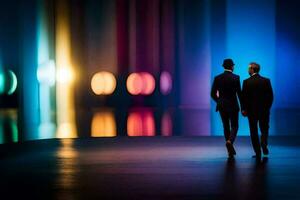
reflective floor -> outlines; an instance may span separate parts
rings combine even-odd
[[[1,153],[0,166],[0,189],[1,199],[13,199],[19,197],[23,199],[253,199],[300,199],[300,173],[299,169],[300,163],[300,137],[271,137],[270,144],[270,156],[259,161],[251,158],[252,151],[248,137],[239,137],[236,143],[237,155],[236,160],[227,160],[223,137],[179,137],[118,137],[114,138],[58,139],[32,141],[19,144],[5,144],[0,146]]]
[[[177,109],[171,108],[161,109],[150,107],[135,107],[126,109],[110,108],[97,108],[86,110],[76,110],[74,119],[71,121],[56,123],[56,116],[50,112],[48,121],[39,122],[34,114],[29,115],[25,115],[16,110],[0,110],[0,144],[17,142],[29,140],[56,138],[85,138],[125,136],[223,136],[223,130],[219,114],[214,111],[188,108],[183,108]],[[270,135],[275,136],[298,135],[300,132],[300,110],[274,110],[271,115],[270,130]],[[249,136],[249,131],[247,118],[240,116],[240,126],[238,136]]]

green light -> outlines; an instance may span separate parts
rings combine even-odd
[[[0,58],[0,94],[3,94],[5,91],[5,77],[2,64],[1,55]]]
[[[10,87],[7,93],[9,95],[13,94],[16,90],[17,86],[17,78],[14,72],[10,70],[8,70],[8,74],[10,81],[11,82]]]
[[[12,138],[13,142],[16,142],[14,143],[18,142],[18,128],[16,122],[12,122],[11,124],[12,134]]]
[[[9,142],[15,142],[15,143],[19,141],[19,137],[18,132],[16,110],[1,110],[0,113],[0,144],[3,144]]]
[[[5,91],[5,78],[4,74],[0,68],[0,94],[3,94]]]

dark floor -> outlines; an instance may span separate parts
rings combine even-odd
[[[239,137],[236,144],[237,154],[236,160],[228,160],[226,154],[222,137],[126,137],[86,139],[42,140],[22,143],[17,145],[11,144],[0,145],[0,199],[13,199],[17,197],[24,199],[140,199],[282,199],[300,199],[300,137],[271,137],[270,144],[271,155],[258,162],[252,158],[252,151],[248,137]]]

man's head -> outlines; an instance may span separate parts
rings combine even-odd
[[[223,62],[222,67],[223,65],[224,69],[232,70],[233,72],[234,66],[235,65],[232,59],[228,58],[226,59],[224,59]]]
[[[258,74],[260,70],[260,65],[259,64],[255,62],[251,62],[249,65],[248,72],[250,76],[254,74],[254,73]]]

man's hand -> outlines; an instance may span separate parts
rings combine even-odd
[[[242,114],[245,118],[247,116],[247,112],[244,110],[243,109]]]

